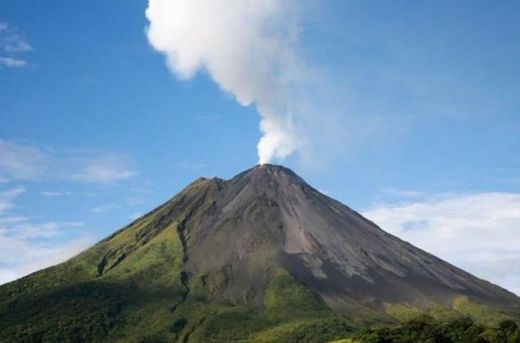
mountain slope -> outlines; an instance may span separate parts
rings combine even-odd
[[[288,341],[302,333],[308,338],[324,339],[340,337],[351,330],[352,324],[348,317],[359,318],[381,316],[390,304],[422,307],[449,306],[462,296],[474,302],[504,311],[520,304],[519,298],[504,289],[477,278],[385,232],[344,205],[316,191],[290,170],[279,166],[261,165],[246,171],[227,181],[218,178],[197,180],[172,199],[69,261],[0,287],[0,329],[14,341],[53,341],[74,338],[79,341],[173,341],[274,340]]]

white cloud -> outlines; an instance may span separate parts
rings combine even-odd
[[[69,152],[46,148],[27,143],[22,143],[0,139],[0,173],[14,180],[26,180],[37,181],[53,179],[62,180],[74,180],[93,183],[108,183],[128,179],[138,174],[130,166],[130,160],[125,154],[110,154],[85,151],[77,151]]]
[[[10,68],[19,68],[23,67],[27,65],[27,62],[24,60],[16,58],[10,57],[4,57],[0,56],[0,65]]]
[[[11,68],[20,68],[25,66],[28,64],[26,60],[17,57],[18,54],[28,52],[33,50],[32,46],[25,40],[17,28],[11,26],[5,22],[0,22],[0,50],[8,56],[0,56],[0,66]]]
[[[4,191],[0,193],[0,197],[15,198],[22,194],[26,192],[26,189],[22,187],[17,187],[6,191]]]
[[[329,161],[337,161],[339,156],[373,142],[393,138],[398,130],[404,130],[401,122],[397,129],[388,130],[388,126],[395,121],[395,116],[376,113],[372,101],[367,109],[355,94],[359,84],[357,78],[335,65],[327,63],[313,57],[302,34],[313,31],[305,26],[307,18],[316,23],[317,3],[312,1],[282,0],[218,0],[149,0],[146,15],[150,23],[147,29],[148,39],[152,47],[166,56],[167,67],[181,80],[190,79],[200,72],[214,80],[222,90],[230,94],[243,106],[254,106],[259,114],[261,137],[257,144],[259,163],[280,161],[295,153],[306,167],[321,168]],[[393,135],[384,134],[391,131]]]
[[[40,193],[46,197],[56,197],[69,196],[73,194],[69,191],[44,191]]]
[[[154,48],[166,55],[169,68],[182,79],[190,79],[200,70],[206,71],[223,90],[232,94],[242,106],[255,105],[261,117],[260,129],[263,135],[258,144],[258,153],[261,164],[276,159],[283,159],[298,149],[302,143],[294,119],[291,97],[292,88],[296,79],[304,78],[307,73],[296,53],[296,44],[299,32],[296,1],[267,0],[263,1],[209,0],[150,0],[146,13],[150,25],[147,32],[149,41]]]
[[[0,138],[0,170],[3,174],[8,175],[14,179],[30,180],[43,177],[48,171],[48,166],[52,164],[51,158],[49,153],[38,147],[29,144],[17,143],[5,140]]]
[[[28,218],[21,216],[17,216],[1,217],[0,215],[0,226],[7,224],[10,224],[23,222],[28,221]]]
[[[392,188],[383,188],[382,192],[388,195],[396,196],[400,197],[409,198],[416,198],[423,197],[427,195],[426,193],[412,190],[404,190]]]
[[[31,51],[33,49],[32,48],[27,42],[23,40],[18,37],[17,39],[7,44],[4,48],[5,51],[9,53],[14,53]]]
[[[11,53],[25,52],[30,51],[34,48],[27,42],[17,28],[14,27],[5,22],[0,22],[0,48],[6,52]]]
[[[5,217],[0,219],[0,284],[8,282],[33,272],[63,261],[73,256],[86,248],[92,244],[92,239],[86,234],[79,233],[72,239],[63,239],[63,235],[67,227],[73,227],[74,225],[56,223],[52,222],[37,224],[30,222],[27,218],[21,217]]]
[[[11,209],[14,205],[8,200],[4,199],[0,199],[0,212]]]
[[[110,156],[93,157],[91,158],[85,159],[83,164],[79,169],[79,170],[73,173],[73,177],[79,180],[90,182],[107,183],[131,178],[137,175],[136,171],[132,170],[128,168],[128,158],[122,156],[112,155]]]
[[[480,277],[491,281],[518,293],[520,289],[520,194],[512,193],[480,193],[467,195],[433,196],[431,200],[418,201],[402,205],[386,205],[366,211],[362,214],[376,223],[383,229],[431,253]]]
[[[93,208],[92,207],[92,212],[98,214],[110,212],[121,208],[121,206],[117,204],[113,203],[110,204],[100,205]]]
[[[14,206],[13,200],[15,199],[26,191],[25,188],[21,187],[17,187],[9,190],[0,192],[0,213],[4,211],[12,209],[15,205]]]
[[[63,261],[84,249],[92,243],[91,235],[76,230],[86,225],[82,222],[73,221],[63,222],[35,222],[28,217],[22,216],[9,215],[9,210],[14,207],[14,200],[27,191],[22,187],[16,187],[0,192],[0,284],[13,280],[38,270]]]

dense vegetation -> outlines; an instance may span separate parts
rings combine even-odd
[[[370,329],[358,334],[354,337],[354,341],[373,343],[413,343],[417,342],[446,343],[520,343],[520,329],[517,323],[512,320],[505,320],[499,323],[498,327],[492,327],[476,323],[471,317],[467,316],[456,318],[446,321],[436,319],[428,315],[421,315],[402,324],[394,327],[383,327],[374,329]]]

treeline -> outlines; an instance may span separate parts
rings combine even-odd
[[[496,327],[491,327],[476,323],[469,317],[461,317],[445,321],[437,320],[430,316],[426,315],[422,315],[395,327],[385,327],[365,330],[354,337],[354,341],[370,343],[414,343],[418,342],[441,343],[520,343],[520,329],[517,323],[512,320],[507,320],[503,321]]]

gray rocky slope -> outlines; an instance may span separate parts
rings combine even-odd
[[[263,292],[277,270],[286,270],[307,287],[322,297],[332,309],[347,310],[381,307],[385,303],[400,303],[423,305],[449,304],[456,296],[466,296],[478,302],[505,307],[520,304],[519,298],[506,290],[472,275],[382,230],[375,224],[341,203],[317,191],[289,169],[274,165],[259,165],[228,180],[215,178],[196,180],[197,191],[166,204],[154,211],[164,220],[181,209],[185,214],[179,226],[185,253],[184,269],[186,281],[200,280],[209,294],[237,303],[244,302],[262,304]]]

